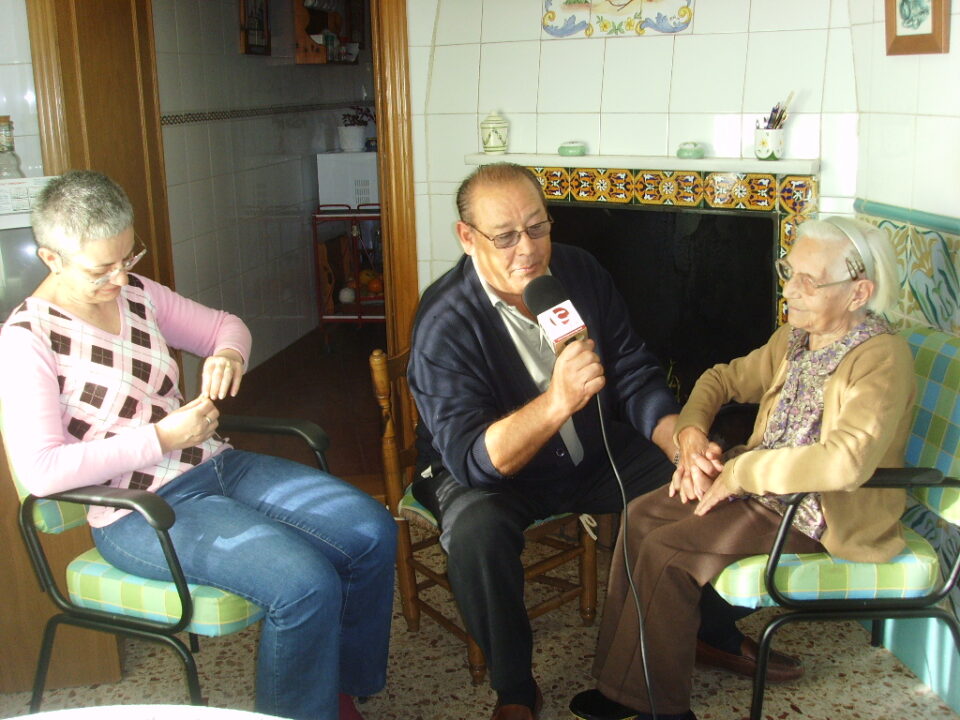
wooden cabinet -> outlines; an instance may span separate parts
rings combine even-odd
[[[356,64],[359,51],[365,44],[366,0],[293,0],[294,12],[295,63],[300,64],[327,64],[331,63]]]

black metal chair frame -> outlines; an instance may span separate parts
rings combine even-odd
[[[938,618],[944,621],[951,630],[957,650],[960,651],[960,623],[951,612],[935,606],[951,592],[960,577],[960,556],[957,557],[942,583],[929,594],[914,598],[874,599],[831,599],[805,600],[791,599],[777,587],[775,575],[792,522],[802,500],[808,493],[803,492],[781,497],[788,506],[784,514],[766,564],[764,578],[768,593],[778,605],[790,611],[775,617],[768,622],[760,637],[751,709],[751,720],[761,720],[766,673],[773,636],[783,626],[794,622],[828,620],[871,620],[871,644],[878,647],[881,643],[882,626],[885,619]],[[960,488],[960,480],[943,476],[939,470],[928,468],[888,468],[878,470],[864,486],[872,488],[949,487]]]
[[[190,648],[177,637],[191,622],[193,610],[192,598],[175,549],[168,533],[175,521],[175,514],[164,499],[152,492],[96,485],[74,489],[41,498],[29,494],[22,502],[19,513],[19,524],[22,537],[42,591],[49,594],[60,613],[50,617],[46,624],[37,665],[30,706],[32,714],[39,711],[57,628],[64,624],[125,636],[136,637],[168,646],[176,652],[184,666],[191,705],[203,704],[194,653],[199,650],[197,636],[189,633]],[[167,563],[181,603],[181,616],[177,621],[167,623],[76,606],[61,590],[55,579],[41,544],[38,530],[33,521],[33,508],[39,500],[106,506],[139,512],[155,530]],[[329,445],[329,439],[324,430],[310,421],[221,415],[218,431],[297,436],[306,442],[314,454],[319,468],[328,471],[325,453]]]

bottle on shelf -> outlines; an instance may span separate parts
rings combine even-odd
[[[13,133],[13,126],[9,116],[0,116],[0,179],[4,179],[21,178],[25,177],[20,165],[20,160],[15,151]]]

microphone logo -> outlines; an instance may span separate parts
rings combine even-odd
[[[537,315],[537,321],[553,345],[557,354],[564,347],[575,340],[586,338],[587,334],[585,325],[579,314],[569,300],[565,300],[559,304],[549,308]]]

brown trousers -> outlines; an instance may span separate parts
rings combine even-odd
[[[643,615],[648,668],[656,713],[679,714],[689,710],[697,631],[700,623],[699,602],[702,587],[736,560],[770,551],[781,517],[753,500],[739,500],[721,504],[702,517],[694,516],[695,503],[682,504],[677,497],[669,498],[667,486],[634,499],[628,506],[627,522],[622,524],[613,558],[593,673],[599,690],[609,698],[634,709],[651,712],[641,658],[636,607],[624,566],[623,549],[625,533]],[[793,529],[786,543],[787,552],[823,552],[823,545]]]

